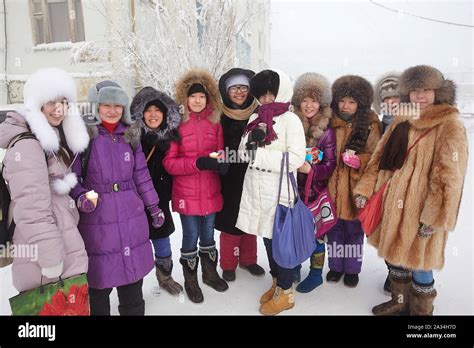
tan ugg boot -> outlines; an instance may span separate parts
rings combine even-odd
[[[409,315],[410,297],[410,292],[412,281],[411,277],[399,278],[390,275],[391,293],[392,299],[389,301],[378,305],[372,308],[373,315],[381,316],[388,316]]]
[[[292,288],[285,290],[277,286],[274,294],[271,300],[265,303],[260,306],[260,312],[264,315],[275,315],[285,310],[290,309],[294,307],[294,297]]]
[[[425,292],[419,290],[422,288],[415,285],[411,288],[410,306],[409,310],[411,316],[432,316],[434,309],[433,303],[437,295],[437,291],[431,287],[430,292]]]
[[[273,280],[271,288],[264,293],[261,297],[260,300],[260,304],[263,304],[269,301],[273,298],[277,284],[277,282],[276,278],[273,278]]]

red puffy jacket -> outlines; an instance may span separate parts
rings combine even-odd
[[[222,128],[220,123],[212,123],[208,120],[191,113],[189,120],[181,124],[178,130],[181,138],[180,142],[172,142],[170,147],[163,161],[163,164],[167,172],[173,177],[172,200],[172,210],[185,215],[190,215],[205,216],[220,211],[223,206],[223,199],[221,193],[221,188],[219,175],[217,171],[203,170],[199,170],[196,166],[196,160],[200,157],[207,157],[212,152],[216,152],[224,149],[223,136]]]

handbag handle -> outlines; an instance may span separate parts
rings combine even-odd
[[[312,167],[310,171],[307,175],[305,184],[304,193],[305,198],[304,201],[305,205],[308,205],[310,193],[311,191],[312,181],[313,183],[314,177],[315,172]],[[320,191],[316,188],[318,187],[314,187],[315,190],[319,195]]]
[[[44,293],[43,280],[44,276],[42,274],[41,278],[39,291],[41,295],[42,294]],[[64,288],[64,281],[60,275],[59,277],[60,287],[63,288]]]
[[[291,200],[290,191],[290,182],[293,189],[294,197],[294,201],[296,201],[299,197],[299,195],[296,187],[297,187],[296,181],[292,173],[289,172],[289,154],[288,152],[284,152],[282,156],[280,176],[279,182],[279,186],[278,203],[279,203],[281,195],[281,191],[283,175],[285,175],[285,168],[286,170],[287,185],[288,193],[288,205],[291,206],[293,205]]]

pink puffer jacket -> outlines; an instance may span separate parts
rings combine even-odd
[[[207,119],[191,114],[189,120],[181,124],[179,128],[179,132],[181,139],[179,142],[172,142],[170,147],[164,159],[163,164],[168,173],[173,176],[172,205],[172,209],[180,214],[204,216],[220,211],[223,206],[223,199],[221,193],[221,188],[219,175],[217,171],[203,170],[199,170],[196,166],[196,162],[197,158],[205,156],[206,158],[212,152],[216,152],[224,149],[222,128],[220,123],[212,123]]]

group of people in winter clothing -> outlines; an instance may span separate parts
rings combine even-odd
[[[151,86],[141,89],[131,102],[123,89],[114,81],[103,81],[91,87],[88,97],[98,124],[85,126],[75,105],[76,93],[73,79],[65,72],[54,68],[41,70],[30,77],[25,85],[23,107],[9,114],[0,127],[0,146],[7,149],[3,173],[11,193],[10,218],[17,223],[13,243],[38,245],[38,261],[15,258],[12,271],[14,285],[20,293],[37,287],[46,279],[50,282],[87,272],[91,315],[110,315],[110,292],[117,288],[120,315],[144,315],[143,279],[154,267],[160,287],[175,296],[184,290],[172,277],[173,264],[170,235],[175,229],[171,211],[179,213],[182,229],[182,241],[179,260],[183,270],[185,292],[193,303],[205,301],[197,277],[201,265],[203,283],[220,292],[226,291],[235,278],[237,265],[256,276],[263,276],[265,271],[257,262],[257,236],[263,238],[273,284],[260,298],[260,313],[273,316],[295,306],[293,286],[299,278],[301,266],[290,269],[280,266],[273,257],[272,235],[277,204],[288,205],[289,188],[286,179],[279,190],[282,155],[288,153],[290,173],[296,178],[300,197],[311,203],[327,188],[336,208],[337,222],[324,237],[317,239],[307,277],[295,287],[297,292],[308,294],[323,283],[323,268],[327,252],[329,271],[326,276],[327,282],[343,282],[348,287],[357,287],[362,266],[364,234],[358,214],[381,188],[385,188],[381,222],[367,240],[385,260],[389,271],[384,287],[393,299],[372,308],[375,315],[431,315],[436,294],[432,269],[442,269],[448,232],[455,228],[467,164],[467,141],[465,131],[455,107],[455,86],[435,68],[425,65],[412,67],[403,72],[385,74],[373,87],[365,78],[354,75],[341,76],[331,85],[324,76],[313,72],[300,75],[293,86],[289,77],[280,71],[264,70],[256,74],[250,70],[235,68],[228,71],[217,82],[209,72],[197,69],[188,71],[177,81],[175,99]],[[398,112],[400,103],[416,104],[420,111],[415,117]],[[317,148],[322,154],[321,161],[307,161],[308,148]],[[12,140],[26,131],[35,135],[9,146]],[[219,253],[214,236],[214,229],[220,230]],[[226,158],[229,152],[239,153],[236,161]],[[218,262],[223,272],[221,277],[217,271]],[[339,248],[353,252],[340,254]]]

